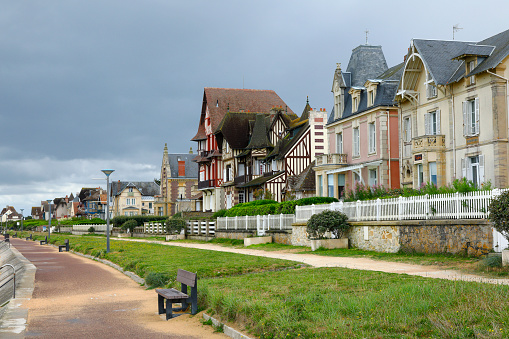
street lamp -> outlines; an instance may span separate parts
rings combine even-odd
[[[48,241],[50,240],[51,230],[51,204],[52,200],[50,199],[51,200],[47,200],[49,208],[49,219],[48,236]]]
[[[21,214],[21,232],[23,232],[23,217],[24,219],[23,213],[24,209],[22,208],[20,208]]]
[[[106,175],[107,183],[107,200],[106,209],[107,229],[106,231],[107,235],[107,246],[106,253],[110,253],[110,224],[109,203],[110,190],[109,183],[109,177],[114,170],[108,169],[110,170],[105,169],[101,171]]]

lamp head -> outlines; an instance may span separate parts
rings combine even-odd
[[[114,173],[114,170],[110,169],[103,169],[105,170],[101,170],[108,178],[109,176],[113,171]]]

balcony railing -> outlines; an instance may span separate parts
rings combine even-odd
[[[198,189],[200,189],[211,188],[216,187],[216,179],[208,179],[210,180],[199,181],[198,184]]]
[[[252,176],[250,175],[245,174],[245,175],[238,176],[234,178],[234,184],[237,185],[241,184],[246,183],[252,180]]]
[[[423,136],[412,139],[412,151],[415,152],[443,150],[445,149],[445,135],[431,135],[427,136]]]
[[[330,165],[337,164],[346,165],[347,163],[347,154],[339,154],[336,153],[332,154],[325,154],[316,156],[316,164],[317,166],[322,165]]]

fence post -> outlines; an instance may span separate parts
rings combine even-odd
[[[460,219],[460,209],[461,205],[460,203],[459,192],[456,192],[455,194],[456,210],[456,219]]]
[[[311,206],[312,215],[316,214],[315,213],[315,206],[313,203]]]
[[[343,202],[341,199],[338,204],[339,210],[341,212],[343,212]]]
[[[360,219],[360,202],[361,204],[360,200],[357,200],[356,203],[356,221],[359,221]]]
[[[235,230],[237,230],[238,222],[238,216],[235,216]]]
[[[398,201],[398,220],[402,220],[402,213],[403,197],[401,196],[399,196]]]
[[[425,220],[429,219],[430,206],[429,203],[429,196],[427,193],[425,196],[426,203],[425,207],[426,206],[425,216]]]
[[[280,230],[284,229],[283,228],[283,214],[280,214]]]
[[[381,211],[381,200],[379,197],[376,201],[376,220],[379,221],[380,221]]]
[[[261,222],[261,216],[259,215],[257,215],[257,233],[258,235],[259,231],[261,224],[260,226]]]

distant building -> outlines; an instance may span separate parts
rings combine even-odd
[[[22,216],[21,214],[17,212],[15,208],[13,206],[9,206],[7,205],[0,213],[0,220],[3,222],[17,221],[21,220]]]
[[[110,192],[112,199],[112,216],[154,215],[155,196],[159,195],[160,191],[160,186],[154,182],[129,182],[115,181],[110,184]],[[106,195],[103,200],[106,201]]]

